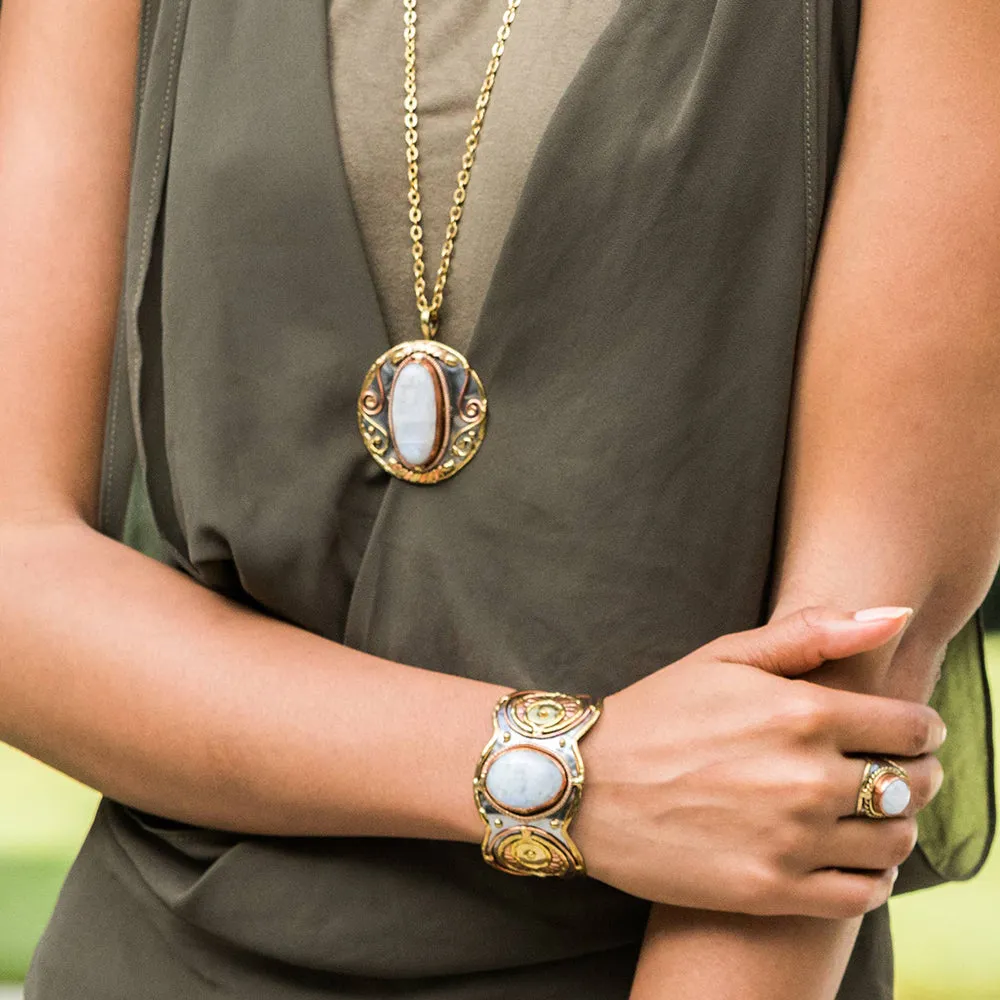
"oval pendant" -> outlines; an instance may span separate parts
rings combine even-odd
[[[485,434],[487,400],[481,380],[460,352],[434,340],[408,341],[390,348],[375,361],[363,380],[357,408],[359,429],[368,451],[381,467],[399,479],[415,483],[434,484],[455,474],[475,456]]]

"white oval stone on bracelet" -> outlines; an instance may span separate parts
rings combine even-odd
[[[509,811],[526,815],[547,810],[555,805],[563,796],[567,783],[567,777],[564,767],[558,759],[542,750],[531,747],[513,747],[500,753],[490,764],[484,777],[485,789],[492,799]]]

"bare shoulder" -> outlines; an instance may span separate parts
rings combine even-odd
[[[985,305],[1000,292],[1000,78],[996,59],[1000,48],[1000,4],[993,0],[867,0],[863,5],[856,66],[829,222],[824,240],[828,248],[814,299],[823,298],[831,315],[844,320],[845,295],[855,301],[855,290],[878,299],[895,315],[894,334],[904,321],[912,339],[917,328],[938,337],[929,314],[945,322],[945,304],[951,309],[950,323],[957,322],[955,289],[962,286],[965,304],[985,317],[996,313]],[[903,301],[911,303],[905,319],[901,310]]]
[[[2,0],[0,11],[0,403],[0,521],[25,517],[82,516],[92,520],[124,243],[140,0]]]
[[[973,168],[986,156],[995,159],[1000,142],[1000,75],[997,71],[997,54],[1000,50],[1000,5],[993,0],[908,0],[903,5],[889,0],[872,0],[863,5],[857,69],[851,112],[853,132],[864,133],[866,140],[894,144],[897,158],[921,163],[927,150],[933,150],[934,163],[946,162],[949,156]]]
[[[90,97],[109,96],[98,88],[114,86],[123,67],[128,70],[133,63],[142,0],[72,0],[60,3],[55,0],[0,0],[0,50],[4,56],[0,71],[5,79],[16,77],[33,69],[51,84],[45,96],[56,96],[61,83],[74,79],[82,72],[93,82],[94,87],[88,88]],[[89,94],[76,94],[76,100],[84,100]]]

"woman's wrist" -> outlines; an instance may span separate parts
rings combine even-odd
[[[580,804],[570,828],[570,833],[584,860],[588,876],[606,882],[605,861],[608,849],[600,834],[614,826],[605,819],[608,793],[611,783],[608,779],[615,771],[614,761],[616,754],[612,742],[614,734],[607,720],[616,713],[615,696],[611,695],[602,698],[602,717],[579,743],[579,752],[583,762],[584,779]]]
[[[441,717],[443,724],[436,737],[432,729],[426,730],[426,745],[433,755],[422,762],[418,759],[404,770],[405,793],[400,802],[403,814],[410,814],[405,821],[414,831],[411,835],[428,839],[444,839],[477,844],[481,843],[484,826],[474,798],[472,782],[477,762],[493,731],[494,708],[499,699],[512,690],[509,686],[467,682],[455,688]]]
[[[492,705],[509,687],[396,663],[344,646],[229,601],[188,578],[76,522],[0,526],[9,571],[0,577],[0,606],[5,620],[18,623],[3,636],[6,669],[0,682],[0,737],[126,805],[186,823],[245,834],[281,836],[363,836],[478,841],[482,833],[470,786],[475,763],[490,733]],[[86,685],[73,685],[78,674],[87,676]],[[37,595],[46,594],[43,615]]]

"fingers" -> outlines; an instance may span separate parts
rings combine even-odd
[[[840,749],[845,753],[862,753],[892,757],[917,757],[937,751],[943,743],[946,733],[944,724],[937,712],[928,706],[912,702],[840,691],[832,690],[825,691],[824,701],[831,714],[829,720]]]
[[[883,905],[890,897],[896,874],[895,870],[891,869],[879,872],[847,872],[834,869],[815,871],[807,875],[798,882],[795,889],[794,908],[786,912],[826,918],[845,919],[860,916]]]
[[[815,668],[827,660],[842,658],[877,648],[897,634],[911,617],[912,610],[908,608],[880,608],[868,609],[850,614],[829,607],[807,607],[755,629],[722,636],[702,649],[723,660],[748,664],[781,676],[795,676]]]
[[[860,916],[884,904],[890,896],[897,874],[895,866],[879,871],[849,871],[833,868],[821,869],[790,878],[778,878],[775,884],[769,884],[769,879],[763,879],[764,891],[751,896],[741,904],[741,912],[764,916],[783,916],[794,915],[833,919],[847,919]]]
[[[917,824],[914,818],[901,817],[892,819],[876,820],[857,818],[840,819],[832,834],[823,842],[821,860],[823,867],[882,871],[902,864],[913,850],[917,839]]]
[[[832,831],[816,842],[815,870],[794,883],[795,912],[822,917],[854,917],[879,906],[889,897],[894,879],[894,870],[908,858],[916,845],[918,831],[915,816],[934,796],[940,788],[943,772],[937,758],[929,757],[903,762],[911,782],[912,800],[904,816],[877,820],[853,816],[857,791],[861,782],[865,761],[844,759],[844,768],[836,775],[835,784],[850,790],[844,818],[838,819]]]

